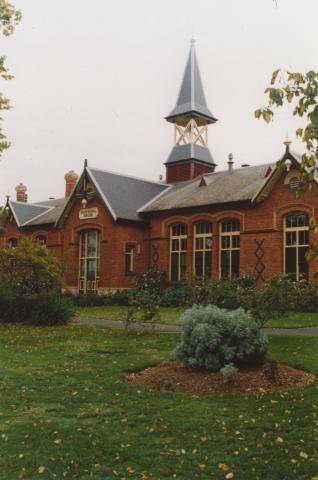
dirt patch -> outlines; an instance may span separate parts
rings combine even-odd
[[[312,374],[283,364],[274,364],[278,366],[273,371],[271,364],[267,364],[257,369],[249,370],[240,370],[235,377],[235,381],[231,384],[226,384],[222,374],[218,372],[208,373],[185,368],[178,362],[173,362],[169,363],[163,363],[154,367],[148,368],[137,373],[130,373],[126,375],[126,379],[131,383],[143,385],[148,385],[160,391],[175,392],[187,392],[196,395],[250,394],[255,393],[259,394],[268,393],[299,387],[305,387],[313,383],[316,377]]]

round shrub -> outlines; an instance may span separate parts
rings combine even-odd
[[[56,325],[64,325],[72,318],[74,311],[74,306],[71,300],[54,292],[53,293],[38,295],[17,295],[9,291],[0,291],[0,321],[8,323],[14,323],[49,326]]]
[[[187,367],[212,371],[217,371],[229,364],[239,368],[253,368],[265,363],[267,349],[267,340],[261,333],[259,328],[252,319],[251,315],[240,308],[230,311],[210,305],[204,307],[195,305],[184,313],[182,319],[182,327],[181,342],[175,350],[176,357]]]

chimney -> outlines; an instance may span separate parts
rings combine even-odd
[[[16,200],[19,202],[27,202],[27,193],[26,195],[27,187],[22,183],[20,183],[20,184],[16,186]]]
[[[65,187],[65,196],[66,198],[70,196],[76,184],[78,177],[78,176],[74,170],[70,170],[72,171],[67,172],[64,177],[66,183]]]
[[[228,173],[232,173],[233,169],[233,165],[234,163],[233,158],[233,154],[231,153],[229,153],[228,158]]]

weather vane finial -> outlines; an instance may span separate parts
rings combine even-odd
[[[290,138],[289,137],[288,132],[287,130],[286,135],[284,142],[283,142],[286,147],[290,147],[289,146],[292,142]]]

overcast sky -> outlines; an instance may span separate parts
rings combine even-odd
[[[30,202],[64,195],[64,174],[71,169],[81,173],[85,157],[91,166],[156,180],[164,170],[163,164],[173,145],[173,126],[164,120],[175,104],[189,48],[191,35],[196,37],[196,48],[208,105],[219,121],[209,127],[209,147],[219,169],[225,168],[228,153],[233,152],[236,166],[244,163],[255,164],[276,161],[283,152],[283,142],[287,129],[293,139],[297,121],[285,107],[270,125],[254,119],[254,110],[265,103],[264,89],[268,85],[272,71],[278,68],[305,71],[317,68],[317,32],[318,0],[277,0],[277,8],[273,0],[106,0],[11,0],[23,13],[23,21],[11,38],[1,39],[0,54],[7,54],[7,63],[15,77],[13,81],[0,83],[0,90],[11,99],[14,108],[4,115],[4,128],[13,146],[3,155],[0,165],[0,206],[8,190],[15,197],[14,187],[21,181],[27,185]],[[294,141],[293,148],[299,151],[302,145]]]

